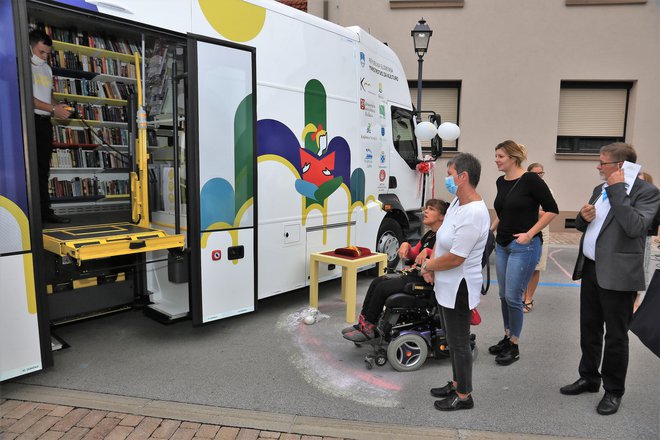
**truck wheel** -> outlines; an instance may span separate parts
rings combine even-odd
[[[380,226],[377,237],[376,252],[385,253],[388,255],[388,269],[395,269],[399,260],[398,250],[403,240],[403,233],[400,225],[394,220],[390,218],[385,218]]]

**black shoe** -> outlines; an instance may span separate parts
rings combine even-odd
[[[365,326],[362,326],[357,329],[348,332],[342,335],[344,338],[355,343],[362,343],[374,339],[376,336],[376,329],[375,325],[367,322]]]
[[[510,344],[510,337],[505,335],[504,338],[494,345],[489,347],[488,350],[490,354],[497,355],[501,353],[504,348]]]
[[[474,402],[470,394],[464,401],[456,394],[455,394],[445,399],[439,400],[434,402],[434,406],[437,410],[444,411],[452,411],[464,409],[472,409],[474,406]]]
[[[514,344],[509,342],[509,346],[504,348],[500,354],[499,353],[495,359],[495,362],[500,365],[505,365],[503,366],[509,365],[519,360],[519,349],[518,344]]]
[[[618,411],[621,401],[621,396],[617,396],[611,393],[606,391],[603,397],[597,406],[597,412],[602,415],[610,415],[615,413]]]
[[[342,335],[344,335],[355,330],[359,330],[359,324],[353,324],[355,325],[351,326],[345,328],[341,330]]]
[[[590,382],[584,378],[580,378],[573,383],[560,388],[560,393],[566,395],[578,395],[584,392],[589,392],[594,393],[599,391],[600,385],[601,384]]]
[[[63,224],[70,223],[70,219],[66,217],[62,217],[55,214],[51,212],[49,212],[42,219],[44,223],[54,223]]]
[[[449,381],[445,386],[436,388],[431,388],[430,393],[432,396],[437,398],[444,397],[448,397],[456,393],[456,389],[454,386],[452,381]]]

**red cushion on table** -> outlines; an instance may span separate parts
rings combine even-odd
[[[371,255],[372,253],[370,249],[365,247],[356,247],[359,251],[359,255],[355,249],[345,248],[338,248],[333,251],[323,252],[324,255],[336,256],[337,257],[349,259],[351,260],[358,259]]]

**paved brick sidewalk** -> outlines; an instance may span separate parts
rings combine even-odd
[[[577,231],[572,232],[550,232],[549,245],[578,245],[582,234]]]
[[[0,440],[76,440],[80,439],[87,440],[97,439],[128,440],[158,439],[189,440],[193,439],[240,440],[275,439],[286,440],[340,440],[334,437],[311,436],[197,423],[170,419],[165,419],[105,411],[42,403],[0,399]]]

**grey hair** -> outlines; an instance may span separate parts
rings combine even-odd
[[[619,162],[627,161],[632,163],[636,163],[637,155],[632,145],[626,143],[620,142],[616,142],[604,146],[600,148],[600,153],[604,153],[608,154],[611,158]]]
[[[469,153],[461,153],[448,161],[447,167],[453,165],[455,168],[458,175],[463,172],[467,172],[470,185],[475,189],[480,181],[481,167],[480,161],[473,155]]]

